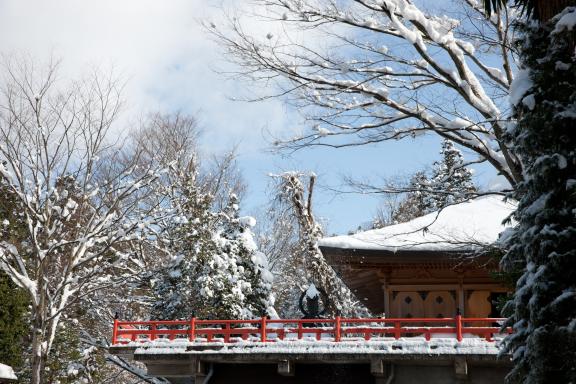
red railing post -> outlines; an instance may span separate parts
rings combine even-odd
[[[194,316],[190,321],[190,328],[189,341],[191,342],[195,341],[196,325],[196,319]]]
[[[303,322],[299,321],[298,322],[297,336],[299,340],[302,339],[303,335],[302,328],[302,323]]]
[[[341,318],[340,316],[336,316],[335,321],[335,325],[334,338],[335,342],[340,342],[341,340]]]
[[[225,330],[224,339],[225,342],[230,342],[231,325],[228,321],[225,326]]]
[[[395,339],[399,339],[401,336],[401,325],[399,321],[395,321],[394,324],[394,335]]]
[[[156,339],[156,323],[152,323],[150,327],[150,340],[152,340],[152,341]]]
[[[462,317],[460,313],[457,313],[455,320],[456,324],[456,336],[458,341],[461,342],[463,338],[462,333]]]
[[[261,319],[261,342],[265,342],[267,341],[266,336],[266,317],[263,316]]]
[[[114,321],[112,339],[112,343],[114,346],[117,342],[118,330],[118,319],[116,318],[115,317]]]

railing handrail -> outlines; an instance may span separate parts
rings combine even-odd
[[[270,319],[263,317],[259,319],[241,320],[234,319],[216,320],[198,319],[176,320],[134,321],[114,320],[112,344],[125,344],[131,342],[140,342],[153,341],[159,338],[171,340],[178,339],[183,340],[213,342],[215,337],[226,342],[233,342],[240,338],[244,340],[251,338],[261,342],[272,342],[285,339],[285,337],[294,334],[301,340],[305,334],[314,334],[317,340],[322,340],[322,336],[328,336],[335,342],[344,341],[348,335],[362,335],[365,340],[370,340],[372,335],[381,336],[392,335],[396,340],[403,336],[423,335],[429,341],[434,334],[454,334],[458,342],[462,341],[464,333],[483,337],[491,342],[494,335],[502,332],[501,326],[486,326],[488,322],[501,324],[507,319],[501,318],[463,318],[460,314],[452,318],[349,318],[337,317],[330,319]],[[477,326],[466,325],[472,323],[481,323]],[[506,328],[505,332],[510,333],[512,329]],[[281,327],[271,325],[282,325]]]

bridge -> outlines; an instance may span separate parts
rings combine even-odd
[[[499,341],[512,329],[502,328],[505,318],[465,318],[458,315],[452,318],[350,318],[338,317],[326,319],[280,319],[220,320],[192,319],[165,321],[132,321],[114,320],[111,353],[146,364],[148,375],[167,378],[173,384],[259,383],[290,383],[307,384],[351,382],[404,384],[413,382],[442,383],[459,383],[463,380],[471,384],[502,383],[509,366],[509,358],[499,358]]]

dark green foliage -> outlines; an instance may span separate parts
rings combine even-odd
[[[392,219],[392,224],[402,223],[427,214],[434,211],[433,195],[429,192],[431,188],[429,179],[423,171],[416,173],[411,179],[408,188],[411,191],[407,193],[405,200],[404,199],[400,204],[397,209],[393,214]]]
[[[464,166],[465,162],[461,153],[455,146],[453,142],[444,139],[442,144],[442,148],[440,152],[441,160],[434,163],[433,172],[430,182],[430,187],[435,193],[430,194],[433,210],[438,210],[452,204],[465,201],[474,195],[477,191],[472,178],[472,173],[468,168]]]
[[[24,363],[25,347],[24,338],[28,333],[27,308],[29,303],[26,294],[13,283],[4,272],[0,271],[0,362],[10,365],[17,371],[22,369]]]
[[[233,194],[229,197],[227,206],[221,211],[212,206],[214,201],[210,193],[203,192],[194,177],[190,177],[180,188],[176,203],[179,214],[173,224],[166,231],[171,243],[169,251],[175,258],[174,263],[158,277],[155,286],[156,301],[151,317],[161,319],[186,319],[195,316],[202,319],[243,318],[259,317],[269,314],[272,304],[270,291],[272,276],[267,269],[267,259],[256,248],[250,228],[251,223],[239,217],[237,197]]]
[[[0,267],[0,362],[10,365],[18,372],[24,368],[24,358],[26,353],[25,338],[28,333],[28,310],[29,300],[25,292],[14,284],[7,274]],[[4,179],[0,175],[0,242],[17,243],[23,242],[26,231],[23,220],[20,214],[21,210],[18,205],[18,201],[6,186]]]
[[[156,301],[152,311],[152,317],[156,319],[165,319],[169,320],[190,318],[195,316],[200,306],[198,292],[192,292],[192,288],[196,283],[196,270],[199,260],[203,260],[216,251],[216,245],[211,237],[216,224],[216,217],[211,211],[213,198],[210,194],[202,192],[197,183],[195,175],[191,175],[182,185],[178,195],[178,215],[171,227],[166,230],[165,237],[170,240],[169,252],[176,257],[175,263],[167,268],[162,275],[158,277],[154,287]]]
[[[507,306],[511,315],[509,324],[514,325],[515,333],[507,339],[507,351],[513,354],[514,367],[508,378],[509,383],[565,383],[576,382],[576,128],[576,63],[574,55],[573,32],[565,30],[553,31],[560,16],[576,11],[574,7],[544,24],[529,23],[523,26],[522,57],[533,84],[515,108],[519,118],[517,126],[509,131],[510,141],[525,167],[525,180],[519,184],[513,197],[520,201],[515,217],[519,226],[505,237],[509,250],[502,262],[503,269],[510,272],[523,271],[517,283],[514,298]]]
[[[63,320],[56,334],[52,349],[52,353],[47,364],[48,369],[45,378],[46,383],[72,384],[81,383],[99,383],[101,378],[105,377],[107,368],[104,353],[97,348],[85,345],[81,339],[81,332],[82,324],[77,321]]]
[[[204,308],[210,308],[208,316],[231,318],[251,318],[265,316],[271,314],[273,301],[271,301],[272,275],[267,269],[267,260],[265,255],[258,251],[251,230],[251,218],[239,218],[239,201],[236,195],[231,195],[227,206],[220,214],[220,229],[217,234],[218,252],[216,260],[223,260],[223,265],[219,267],[211,265],[214,259],[205,264],[204,271],[198,280],[200,284],[200,290],[212,289],[213,295],[203,297]]]

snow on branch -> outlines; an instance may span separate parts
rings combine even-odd
[[[260,2],[268,13],[263,16],[282,24],[284,34],[272,40],[245,32],[238,18],[230,19],[229,29],[206,27],[226,50],[229,58],[240,67],[235,75],[277,86],[275,91],[260,98],[281,97],[304,112],[311,125],[310,130],[294,137],[280,137],[277,141],[278,147],[292,150],[309,146],[324,145],[337,147],[393,140],[433,133],[469,149],[488,161],[514,185],[521,180],[520,164],[504,142],[503,134],[509,122],[506,98],[512,78],[511,69],[514,51],[510,43],[512,18],[506,11],[491,19],[485,19],[475,2],[461,1],[463,12],[459,19],[426,13],[408,0],[360,0],[339,2],[333,1],[268,0]],[[475,32],[479,25],[483,28],[480,37]],[[298,31],[307,31],[303,38]]]
[[[0,233],[0,267],[14,282],[28,293],[31,301],[32,331],[32,382],[41,383],[43,367],[50,352],[63,313],[82,297],[112,286],[118,287],[136,271],[131,259],[136,257],[131,242],[146,235],[147,228],[169,213],[162,210],[159,203],[146,198],[153,190],[153,186],[163,173],[163,169],[119,158],[122,151],[108,138],[121,107],[120,92],[122,83],[108,74],[92,74],[84,80],[65,86],[55,82],[57,65],[50,65],[44,73],[37,73],[29,63],[7,61],[3,68],[5,77],[0,98],[0,209],[6,215],[4,228]]]

